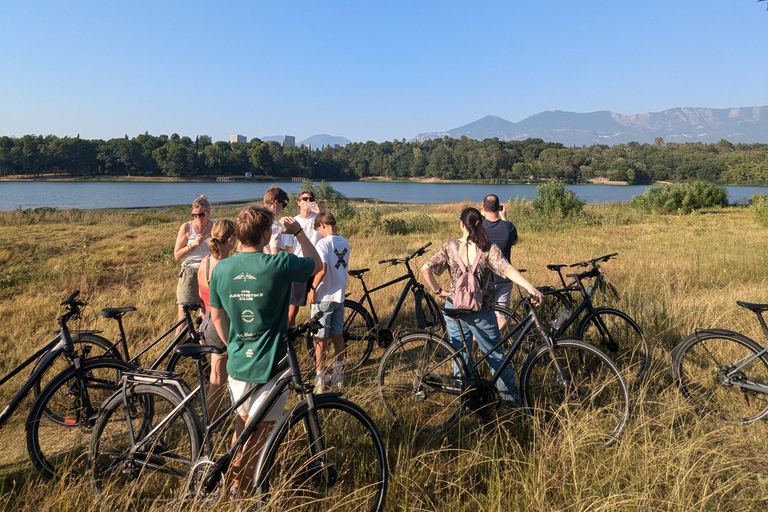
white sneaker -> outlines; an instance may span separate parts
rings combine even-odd
[[[343,377],[341,373],[338,373],[338,374],[334,372],[331,376],[329,382],[330,386],[335,387],[340,390],[343,388]]]
[[[323,374],[318,374],[315,379],[314,384],[314,390],[313,390],[315,394],[321,394],[325,392],[326,385],[325,380]]]

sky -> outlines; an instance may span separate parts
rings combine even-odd
[[[297,142],[316,134],[340,135],[353,141],[411,139],[421,132],[448,131],[491,114],[515,122],[544,110],[583,112],[608,110],[623,114],[657,112],[676,107],[724,108],[768,105],[768,3],[752,0],[534,1],[419,1],[239,1],[163,0],[120,2],[72,1],[5,2],[0,19],[0,135],[48,134],[98,139],[149,134],[209,135],[215,140],[227,140],[232,133],[253,137],[295,135]]]

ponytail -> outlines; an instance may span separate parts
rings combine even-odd
[[[490,251],[491,243],[482,224],[483,217],[477,209],[472,207],[463,209],[460,218],[463,224],[469,232],[467,239],[475,244],[480,249],[484,251]]]

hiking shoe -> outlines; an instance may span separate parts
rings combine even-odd
[[[314,393],[317,394],[321,394],[325,392],[326,385],[324,377],[322,374],[316,376],[314,383]]]
[[[330,378],[329,383],[330,386],[335,388],[339,390],[343,390],[343,377],[341,373],[337,374],[333,373]]]

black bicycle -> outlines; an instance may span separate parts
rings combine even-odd
[[[519,382],[524,409],[529,413],[539,415],[547,422],[570,420],[584,426],[583,436],[598,444],[611,445],[621,436],[629,419],[630,403],[627,385],[618,368],[611,359],[596,347],[573,338],[553,338],[541,322],[534,308],[527,299],[527,314],[491,351],[495,350],[514,337],[514,341],[502,360],[498,372],[486,380],[480,367],[488,355],[475,359],[461,328],[462,347],[457,349],[440,335],[427,331],[408,334],[389,347],[382,358],[378,374],[379,393],[387,413],[395,421],[418,429],[429,428],[443,430],[455,424],[464,413],[479,412],[485,417],[501,403],[496,383],[530,333],[536,333],[543,342],[531,351],[522,366]],[[471,312],[467,310],[442,309],[454,321]]]
[[[287,354],[276,370],[279,379],[234,444],[221,456],[215,456],[210,436],[259,388],[255,387],[208,425],[205,413],[202,428],[190,402],[198,398],[205,408],[205,381],[200,360],[205,354],[219,352],[215,347],[186,345],[176,348],[177,352],[198,361],[198,387],[188,394],[176,378],[166,372],[144,372],[124,375],[121,389],[105,403],[95,428],[90,450],[90,463],[93,486],[98,497],[124,500],[126,496],[159,500],[191,499],[203,507],[215,505],[225,492],[225,474],[237,452],[287,388],[299,394],[299,402],[280,419],[270,433],[259,455],[254,481],[258,500],[276,510],[335,510],[341,502],[358,510],[381,511],[384,506],[388,477],[384,446],[375,424],[360,407],[334,393],[315,395],[311,386],[303,383],[293,343],[296,337],[319,326],[316,315],[310,322],[291,328],[285,336]]]
[[[398,265],[403,264],[405,268],[404,275],[373,288],[368,288],[362,276],[371,269],[349,270],[348,275],[360,281],[364,294],[357,300],[346,298],[344,304],[344,328],[343,332],[347,351],[345,363],[349,368],[358,368],[366,362],[370,355],[376,342],[383,348],[389,346],[396,336],[393,326],[410,290],[413,296],[418,329],[427,329],[441,332],[445,332],[445,321],[436,302],[432,296],[425,292],[425,287],[417,279],[410,265],[410,261],[416,257],[423,255],[431,242],[418,249],[410,255],[405,257],[380,260],[378,264]],[[374,292],[396,284],[405,281],[402,291],[386,323],[382,325],[371,297]]]
[[[766,418],[768,414],[768,328],[762,314],[768,310],[768,304],[756,304],[738,301],[738,305],[752,312],[756,315],[766,340],[763,346],[746,336],[730,330],[716,329],[697,330],[682,340],[672,352],[673,376],[681,391],[700,413],[711,415],[719,419],[746,424]]]
[[[71,333],[67,323],[78,319],[87,302],[75,300],[80,291],[75,291],[60,303],[66,308],[65,313],[58,317],[59,332],[53,339],[1,379],[0,387],[35,362],[32,372],[19,390],[0,414],[0,428],[6,423],[26,396],[38,389],[43,378],[60,367],[64,370],[51,379],[39,392],[28,415],[25,426],[28,452],[34,465],[44,477],[50,478],[66,469],[77,469],[84,453],[84,447],[100,403],[116,389],[116,384],[122,372],[133,368],[126,363],[96,356],[104,353],[103,339],[90,332]],[[66,366],[60,363],[64,360],[69,361]]]

